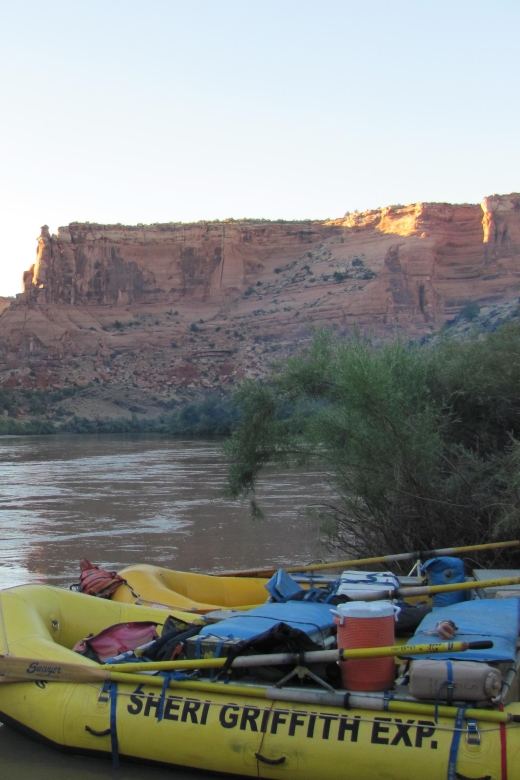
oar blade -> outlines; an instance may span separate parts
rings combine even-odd
[[[23,658],[8,656],[0,656],[0,675],[4,678],[18,678],[18,680],[33,681],[87,682],[109,679],[109,673],[103,669],[79,664],[65,663],[40,659]]]

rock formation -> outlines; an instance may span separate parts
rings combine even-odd
[[[520,279],[520,194],[486,197],[481,206],[425,203],[388,207],[324,222],[311,221],[295,222],[253,220],[129,226],[72,223],[51,236],[46,225],[41,230],[35,264],[24,275],[24,291],[0,317],[0,384],[7,386],[45,387],[97,381],[100,385],[146,389],[169,397],[232,384],[238,376],[263,376],[273,357],[289,354],[309,335],[311,326],[325,324],[347,333],[356,327],[383,337],[401,332],[414,337],[427,334],[455,315],[468,300],[484,305],[516,298]]]
[[[307,246],[313,247],[341,231],[335,225],[322,223],[238,222],[229,220],[224,222],[132,226],[85,224],[74,223],[59,229],[57,236],[51,236],[47,226],[43,226],[38,241],[37,262],[24,276],[24,287],[29,300],[44,304],[125,306],[129,304],[171,302],[186,298],[203,301],[220,301],[228,295],[242,290],[249,277],[258,277],[267,270],[273,257],[282,263],[300,256]]]
[[[7,308],[8,308],[13,301],[14,301],[14,297],[0,297],[0,314]]]

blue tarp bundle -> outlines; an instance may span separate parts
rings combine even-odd
[[[250,639],[270,629],[275,625],[282,622],[292,627],[303,631],[315,641],[321,642],[330,634],[333,623],[333,619],[330,606],[326,604],[307,602],[296,602],[292,601],[285,603],[269,603],[246,612],[238,613],[223,621],[204,627],[199,634],[203,636],[232,637],[236,639]]]
[[[440,660],[454,658],[461,660],[489,662],[487,661],[509,661],[515,658],[520,616],[520,601],[517,597],[506,599],[478,599],[436,609],[423,619],[414,636],[407,644],[412,650],[414,645],[442,641],[437,637],[425,632],[434,630],[437,623],[443,620],[451,620],[459,627],[453,641],[467,641],[492,640],[494,644],[493,648],[486,650],[470,650],[460,653],[449,653],[415,656],[410,654],[409,658],[434,658]]]

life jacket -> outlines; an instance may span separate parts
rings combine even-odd
[[[109,572],[91,563],[85,558],[80,561],[81,574],[80,575],[80,581],[77,587],[79,592],[102,598],[110,598],[113,593],[123,584],[127,584],[126,581],[115,572]]]

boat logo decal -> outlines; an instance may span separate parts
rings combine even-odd
[[[62,668],[59,666],[51,666],[43,664],[36,662],[31,662],[25,671],[29,674],[60,675],[62,672]]]

